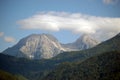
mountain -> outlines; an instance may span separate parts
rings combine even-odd
[[[22,39],[14,46],[5,50],[3,53],[7,53],[6,54],[18,57],[25,57],[33,59],[38,59],[43,58],[47,59],[53,57],[62,52],[65,51],[62,47],[58,41],[54,36],[47,34],[33,34],[29,36]]]
[[[119,34],[114,37],[106,41],[105,41],[94,47],[89,49],[78,51],[64,52],[50,59],[33,60],[24,58],[19,58],[7,55],[6,55],[3,53],[0,54],[0,69],[15,74],[19,74],[24,75],[27,79],[34,80],[43,80],[44,77],[48,77],[49,72],[50,72],[58,67],[63,64],[67,62],[71,64],[71,63],[75,64],[75,65],[79,63],[79,64],[83,62],[86,63],[86,59],[88,62],[90,59],[90,58],[105,54],[106,57],[105,57],[101,59],[98,60],[101,61],[105,61],[103,60],[107,61],[107,59],[110,60],[110,59],[114,61],[112,57],[112,56],[113,55],[113,58],[114,56],[114,52],[116,57],[117,55],[119,58],[120,48],[120,34]],[[112,55],[110,55],[111,57],[107,58],[106,59],[107,55],[109,56],[109,54],[112,54]],[[95,64],[93,61],[95,60],[92,60],[91,63],[92,66],[92,61]],[[113,66],[115,65],[111,65],[109,66]],[[120,59],[118,58],[117,58],[118,60]],[[70,66],[66,67],[69,68],[69,67]],[[95,68],[94,67],[94,66],[91,67]],[[105,69],[106,71],[106,68]]]
[[[95,47],[90,49],[77,52],[70,52],[69,56],[68,58],[68,54],[61,54],[56,57],[56,59],[67,59],[63,63],[58,65],[55,69],[49,72],[42,80],[80,80],[78,79],[83,80],[119,80],[120,78],[120,33],[114,37],[104,42],[103,42]],[[77,59],[74,61],[72,59],[72,63],[70,60],[68,63],[69,58],[73,59]]]
[[[109,52],[103,53],[99,55],[91,57],[86,60],[82,62],[79,62],[81,61],[71,63],[69,62],[65,62],[57,66],[57,68],[52,71],[44,77],[45,78],[41,80],[119,80],[120,78],[120,52],[114,51],[111,52]]]
[[[65,48],[69,51],[76,51],[88,49],[93,47],[99,44],[100,42],[94,38],[87,34],[84,34],[78,38],[75,42],[66,44],[62,44],[64,48]]]
[[[101,42],[98,41],[94,38],[89,35],[85,34],[84,34],[74,42],[73,45],[79,49],[83,50],[86,49],[91,48],[99,44]]]
[[[53,36],[49,34],[33,34],[31,35],[26,37],[22,39],[14,46],[5,50],[4,52],[3,50],[3,53],[14,56],[19,57],[26,57],[32,59],[42,59],[40,58],[48,59],[53,57],[59,54],[60,53],[70,51],[74,51],[78,50],[77,51],[86,49],[91,48],[97,45],[98,44],[99,44],[97,40],[94,39],[88,35],[84,35],[78,39],[74,42],[70,44],[60,44],[58,40]]]
[[[118,34],[112,38],[103,42],[92,48],[91,48],[84,50],[78,51],[74,51],[62,53],[52,59],[61,60],[73,61],[76,60],[74,61],[79,60],[83,60],[95,55],[97,55],[105,52],[114,51],[120,51],[120,46],[119,48],[120,44],[120,33]]]

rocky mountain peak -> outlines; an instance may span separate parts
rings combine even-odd
[[[14,46],[10,48],[9,48],[3,52],[5,53],[17,56],[17,57],[21,57],[26,56],[26,57],[36,59],[45,58],[47,59],[55,56],[63,51],[64,51],[64,50],[59,43],[57,39],[53,36],[49,34],[33,34],[31,35],[26,37],[22,39]]]
[[[84,34],[80,36],[76,41],[77,42],[90,40],[93,38],[91,36],[87,34]]]
[[[53,35],[49,34],[41,33],[43,34],[32,34],[27,37],[26,38],[26,39],[39,38],[48,38],[54,41],[58,41]]]
[[[73,51],[87,49],[92,47],[98,44],[96,40],[92,38],[88,35],[83,35],[74,42],[69,44],[64,44],[64,45],[59,43],[59,41],[53,36],[49,34],[44,34],[45,33],[41,34],[33,34],[26,37],[22,39],[14,46],[5,50],[3,53],[18,57],[25,57],[33,59],[39,59],[43,58],[48,59],[53,57],[65,51]]]
[[[98,43],[99,45],[99,41],[98,41],[90,35],[88,34],[84,34],[80,36],[74,43],[74,45],[78,47],[80,49],[86,49],[91,48],[97,45]]]

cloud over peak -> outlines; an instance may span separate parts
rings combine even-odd
[[[26,19],[22,20],[18,22],[21,26],[22,29],[35,29],[55,31],[59,31],[64,29],[69,30],[71,30],[73,32],[80,32],[78,31],[88,33],[94,33],[93,29],[90,28],[93,28],[88,26],[92,25],[90,26],[94,25],[94,24],[86,19],[83,18],[87,17],[86,18],[88,17],[85,15],[84,15],[77,13],[69,14],[71,13],[61,12],[42,12],[38,14]],[[87,31],[85,30],[88,29]]]
[[[53,31],[68,30],[74,33],[82,33],[95,34],[100,36],[101,35],[105,33],[107,34],[110,33],[115,34],[119,32],[120,32],[120,18],[116,18],[104,17],[99,17],[87,15],[78,13],[74,13],[60,12],[41,12],[41,13],[34,15],[31,17],[18,21],[18,24],[20,24],[22,29],[37,29],[42,30]]]

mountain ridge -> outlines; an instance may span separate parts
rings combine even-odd
[[[12,49],[13,47],[12,52],[11,51],[11,48],[7,49],[9,50],[2,51],[5,53],[10,53],[10,52],[12,53],[16,53],[21,54],[24,56],[20,56],[18,57],[23,57],[25,56],[24,55],[29,58],[31,58],[35,56],[36,56],[36,60],[38,56],[39,59],[40,57],[41,56],[43,56],[43,58],[50,58],[51,56],[49,56],[50,53],[51,55],[54,56],[54,53],[50,52],[49,51],[53,49],[51,48],[56,49],[53,51],[57,50],[57,51],[56,54],[59,54],[57,52],[59,52],[63,49],[62,48],[55,37],[52,36],[47,34],[39,34],[41,35],[37,34],[33,34],[31,35],[30,35],[20,40],[16,45],[12,47]],[[44,47],[46,47],[46,49],[51,49],[49,50],[45,50]],[[46,53],[49,52],[49,54],[47,55],[48,54],[44,54],[42,53]],[[39,53],[42,54],[40,55],[39,56]],[[46,46],[49,45],[48,47]],[[52,46],[54,47],[51,47]]]
[[[56,57],[49,59],[34,60],[23,58],[18,58],[11,56],[6,55],[4,54],[0,54],[0,60],[1,66],[0,64],[0,69],[7,71],[11,73],[16,73],[14,74],[18,73],[25,76],[26,77],[31,80],[44,80],[41,78],[45,77],[46,74],[48,74],[48,72],[54,69],[61,64],[66,62],[73,63],[80,62],[80,63],[82,62],[87,63],[83,61],[87,60],[89,63],[90,61],[86,59],[88,59],[94,56],[97,56],[105,53],[106,56],[112,53],[114,55],[114,52],[118,58],[117,53],[120,53],[120,36],[117,36],[117,35],[112,38],[106,41],[105,41],[94,47],[86,50],[78,51],[65,52],[57,55]],[[113,56],[111,56],[111,58],[107,58],[108,59],[111,60],[112,58]],[[105,58],[102,58],[103,62],[105,60],[103,59],[107,59]],[[94,65],[92,69],[94,70]],[[114,66],[113,64],[112,66]],[[78,69],[77,67],[76,69]],[[22,68],[22,72],[21,70]],[[85,68],[84,70],[86,70]],[[91,72],[93,72],[92,70]],[[77,80],[79,80],[78,78]],[[100,60],[101,62],[101,59]]]
[[[53,57],[63,52],[72,51],[77,51],[86,49],[91,48],[97,45],[98,43],[99,45],[99,42],[88,35],[84,35],[78,39],[74,42],[70,44],[61,44],[53,35],[49,34],[42,33],[44,34],[32,34],[22,39],[14,46],[3,51],[3,53],[7,53],[6,54],[18,57],[24,57],[34,59],[38,59],[43,58],[48,59]]]

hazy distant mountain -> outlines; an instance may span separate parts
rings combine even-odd
[[[60,44],[58,40],[53,36],[49,34],[33,34],[29,36],[22,39],[14,46],[5,50],[3,53],[14,56],[19,57],[25,57],[33,59],[37,59],[44,58],[46,59],[51,58],[59,54],[60,53],[68,51],[75,51],[87,49],[92,47],[96,46],[99,42],[88,35],[84,35],[82,36],[74,42],[69,44]]]
[[[76,51],[83,50],[94,47],[95,46],[99,44],[100,42],[94,38],[87,34],[84,34],[78,38],[75,42],[66,44],[62,44],[63,47],[69,51]]]

